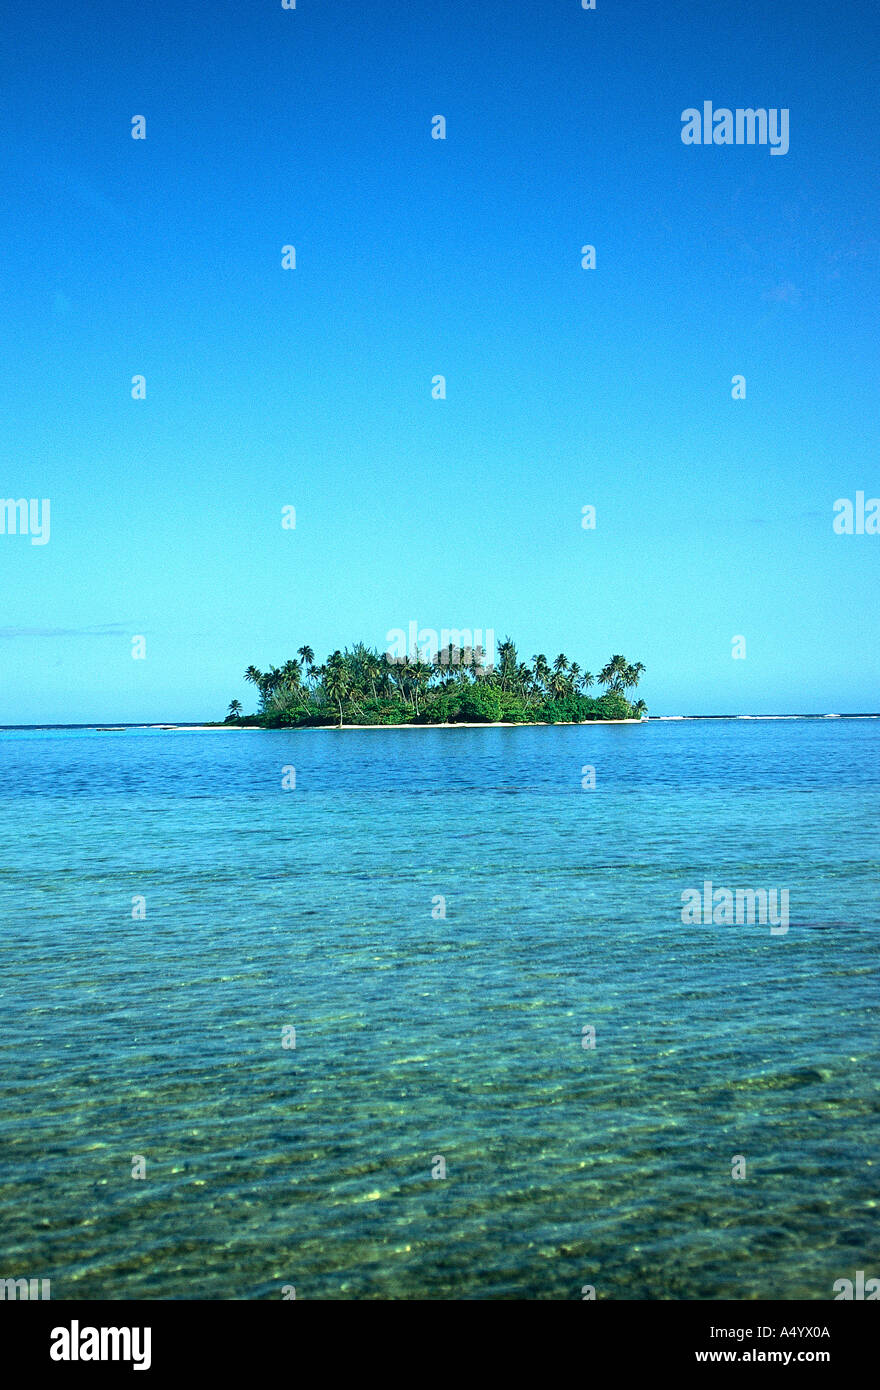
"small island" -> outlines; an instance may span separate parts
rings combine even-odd
[[[224,724],[241,727],[395,726],[469,724],[542,724],[641,721],[648,711],[643,699],[632,704],[625,693],[636,687],[645,668],[640,662],[631,665],[620,653],[612,656],[596,677],[560,653],[551,664],[543,653],[532,656],[531,664],[520,661],[513,641],[507,637],[498,647],[498,664],[489,664],[481,647],[448,646],[431,655],[417,650],[401,658],[360,644],[331,653],[323,664],[316,664],[314,650],[306,644],[281,667],[271,666],[266,673],[251,665],[244,674],[259,694],[259,712],[246,716],[238,699],[231,702]],[[598,683],[604,692],[594,696],[585,693]]]

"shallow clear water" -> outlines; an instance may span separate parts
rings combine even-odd
[[[879,720],[836,720],[536,728],[263,732],[0,733],[0,1277],[51,1277],[53,1298],[279,1298],[286,1283],[302,1298],[580,1298],[585,1283],[601,1298],[831,1298],[834,1279],[880,1273],[877,1047]],[[767,925],[683,925],[680,895],[707,879],[719,887],[790,889],[790,930],[774,936]],[[281,1047],[283,1025],[296,1026],[296,1050]],[[145,1156],[146,1178],[132,1179],[132,1155]],[[595,767],[596,789],[581,788],[583,766]],[[731,1178],[733,1156],[745,1157],[746,1179]],[[146,898],[146,920],[131,918],[135,896]],[[281,787],[287,766],[296,767],[296,790]],[[596,1028],[595,1048],[583,1047],[584,1025]]]

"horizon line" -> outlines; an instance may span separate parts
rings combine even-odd
[[[226,721],[220,720],[113,721],[105,720],[80,723],[38,723],[0,724],[0,732],[27,730],[63,730],[92,729],[97,731],[126,729],[157,730],[176,728],[200,729],[208,725],[223,727]],[[880,718],[880,712],[859,712],[792,713],[774,714],[684,714],[648,715],[639,720],[627,721],[644,723],[651,722],[723,720],[770,720],[875,719]],[[610,721],[588,720],[584,724],[601,724]],[[487,722],[486,727],[492,727],[492,722]],[[435,727],[429,723],[424,727]],[[525,723],[521,727],[531,727]]]

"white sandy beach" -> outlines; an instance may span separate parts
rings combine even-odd
[[[227,724],[201,726],[183,725],[155,725],[142,727],[164,731],[224,731],[286,732],[301,727],[301,731],[334,731],[371,729],[402,730],[512,727],[553,727],[577,725],[583,727],[591,725],[624,724],[637,724],[649,721],[633,719],[615,719],[611,720],[559,721],[555,725],[545,722],[524,723],[516,721],[407,724],[344,724],[297,726],[285,726],[273,729],[264,729],[259,726]]]

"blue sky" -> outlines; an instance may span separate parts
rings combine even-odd
[[[562,651],[594,672],[615,651],[648,667],[640,689],[653,713],[858,711],[878,709],[878,536],[833,533],[834,500],[880,494],[877,441],[878,149],[874,5],[801,3],[579,5],[578,0],[361,3],[299,0],[295,12],[269,2],[96,4],[6,12],[0,107],[3,212],[0,496],[51,499],[50,543],[0,534],[0,723],[219,719],[234,696],[253,706],[243,669],[281,663],[306,641],[321,655],[360,638],[381,649],[392,627],[487,628],[516,639],[521,656]],[[789,108],[791,149],[683,145],[681,112],[708,99],[716,106]],[[596,245],[597,269],[581,269],[580,247]],[[447,140],[431,139],[433,115],[447,117]],[[147,139],[131,140],[132,116],[146,116]],[[746,400],[731,400],[731,377],[746,376]],[[281,269],[283,245],[296,245],[297,269]],[[447,377],[447,400],[431,399],[434,375]],[[281,529],[282,506],[296,507],[296,530]],[[133,375],[146,377],[146,399],[131,400]],[[132,660],[131,637],[143,634],[147,659]],[[586,504],[598,509],[595,531],[580,528]],[[743,635],[747,659],[732,660],[732,638]]]

